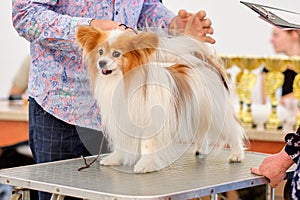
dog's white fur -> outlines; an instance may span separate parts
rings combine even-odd
[[[139,173],[151,172],[170,165],[178,156],[176,151],[178,143],[195,143],[197,153],[207,154],[211,148],[221,141],[230,146],[231,150],[230,162],[240,162],[244,157],[244,145],[245,133],[235,116],[230,96],[224,69],[216,60],[216,56],[210,53],[202,42],[187,36],[159,36],[155,33],[143,32],[136,35],[134,33],[116,30],[107,33],[92,27],[79,27],[76,37],[88,59],[91,84],[96,99],[101,110],[102,119],[112,148],[112,153],[101,160],[101,165],[125,165],[134,166],[134,172]]]

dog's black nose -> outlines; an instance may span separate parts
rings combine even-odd
[[[105,67],[107,63],[106,61],[100,60],[102,61],[98,61],[100,62],[98,63],[100,67],[101,68]]]

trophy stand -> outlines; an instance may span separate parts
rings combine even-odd
[[[235,90],[239,98],[239,109],[238,116],[240,120],[242,120],[244,116],[244,100],[245,98],[243,82],[241,80],[244,73],[244,71],[242,68],[241,71],[236,75],[235,86]]]
[[[255,74],[254,75],[251,71],[247,71],[249,72],[246,72],[242,75],[241,82],[243,82],[244,87],[245,101],[246,105],[246,109],[242,118],[242,122],[245,127],[250,128],[256,128],[256,124],[254,124],[254,120],[252,116],[251,109],[252,102],[251,97],[251,92],[257,80],[257,78]]]
[[[288,60],[287,59],[279,58],[268,58],[265,60],[266,68],[269,70],[266,74],[265,87],[265,91],[271,102],[271,112],[268,117],[267,120],[264,125],[266,130],[278,130],[282,129],[282,125],[280,120],[277,114],[277,109],[278,103],[277,99],[276,92],[283,84],[284,80],[284,76],[282,72],[286,70],[288,62]]]
[[[251,111],[252,102],[251,95],[252,90],[256,83],[257,79],[257,77],[252,71],[257,68],[263,63],[263,59],[261,58],[249,57],[241,57],[237,60],[237,64],[241,70],[241,74],[239,74],[240,78],[239,82],[237,82],[239,91],[237,91],[243,99],[243,101],[240,101],[240,111],[243,110],[241,104],[246,103],[246,110],[240,116],[240,118],[244,127],[249,128],[256,128],[256,124],[254,124],[254,120]]]

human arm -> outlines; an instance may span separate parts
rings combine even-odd
[[[293,164],[298,162],[300,151],[299,145],[300,141],[299,131],[300,133],[299,127],[296,133],[291,133],[287,134],[285,138],[286,144],[284,148],[279,153],[268,156],[265,158],[259,167],[256,167],[250,168],[250,171],[255,174],[264,176],[270,180],[270,186],[272,187],[276,187],[286,176],[286,172]]]
[[[142,10],[141,10],[138,22],[137,28],[142,29],[146,27],[152,27],[159,28],[157,27],[167,30],[169,26],[171,21],[175,16],[176,15],[163,5],[160,0],[145,0],[143,4]]]
[[[286,172],[289,167],[294,163],[290,156],[289,156],[284,149],[279,152],[279,153],[268,156],[264,159],[259,167],[254,167],[250,168],[251,172],[257,175],[262,175],[269,179],[270,183],[270,186],[273,188],[277,186],[286,176]]]
[[[69,15],[60,13],[55,11],[58,1],[52,0],[36,0],[30,1],[16,0],[12,0],[12,16],[13,24],[19,35],[23,37],[32,43],[36,43],[37,42],[41,44],[49,47],[53,49],[65,50],[69,50],[77,47],[75,44],[75,28],[80,25],[89,25],[91,18],[81,17],[72,17]]]

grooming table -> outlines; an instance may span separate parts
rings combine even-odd
[[[112,199],[117,200],[122,199],[187,199],[210,195],[216,198],[218,193],[266,184],[269,182],[263,177],[251,174],[249,168],[259,165],[266,156],[265,154],[247,152],[245,161],[241,163],[228,163],[226,159],[230,156],[230,151],[223,149],[214,150],[204,158],[195,157],[190,149],[170,166],[159,171],[145,174],[133,174],[131,168],[122,166],[112,167],[100,166],[98,160],[88,168],[78,172],[79,168],[85,166],[82,158],[46,163],[0,170],[0,183],[12,185],[18,188],[45,191],[53,194],[51,199],[62,199],[66,196],[71,196],[86,199]],[[95,156],[86,158],[89,163]]]

